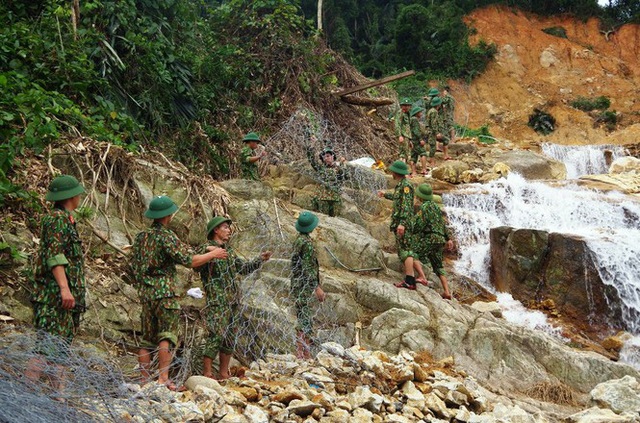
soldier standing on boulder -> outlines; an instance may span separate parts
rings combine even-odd
[[[412,224],[413,249],[419,258],[424,262],[429,261],[434,271],[440,280],[444,291],[442,295],[443,299],[451,299],[446,273],[443,264],[443,248],[451,249],[453,246],[442,212],[438,204],[434,200],[432,188],[429,184],[420,184],[416,191],[416,196],[423,201],[421,206],[414,218]]]
[[[57,337],[49,340],[44,339],[44,334],[40,333],[36,348],[37,352],[47,358],[34,358],[29,362],[26,376],[33,381],[37,381],[46,367],[48,361],[55,363],[66,355],[66,349],[73,339],[78,329],[81,315],[85,312],[85,284],[83,250],[72,212],[80,205],[80,195],[86,191],[74,176],[62,175],[53,179],[49,186],[45,199],[54,202],[52,210],[42,218],[39,250],[35,272],[35,277],[32,294],[35,329]],[[53,384],[55,389],[61,391],[63,387],[64,369],[58,365],[58,373]]]
[[[259,170],[257,162],[267,155],[266,149],[259,152],[257,152],[258,145],[261,141],[257,133],[251,132],[244,137],[243,142],[245,143],[245,147],[241,151],[241,162],[242,178],[250,180],[259,181],[260,177]]]
[[[435,166],[436,143],[440,141],[443,145],[444,160],[449,160],[447,144],[448,146],[448,139],[443,135],[444,127],[443,118],[441,109],[442,99],[439,97],[434,97],[431,101],[431,107],[427,113],[426,118],[426,124],[427,138],[430,149],[429,153],[431,166]]]
[[[342,186],[347,174],[341,164],[347,161],[342,157],[337,162],[335,153],[330,147],[326,147],[319,155],[322,163],[319,163],[314,156],[313,151],[307,147],[307,156],[310,163],[317,174],[320,184],[312,200],[313,208],[315,210],[333,217],[338,214],[342,203]]]
[[[138,358],[144,384],[150,380],[151,349],[157,348],[159,374],[158,383],[165,385],[173,391],[176,387],[169,378],[169,370],[172,360],[171,345],[176,346],[178,341],[177,335],[179,327],[180,307],[174,291],[177,277],[176,263],[187,267],[199,267],[215,258],[222,259],[227,258],[227,253],[224,249],[214,246],[207,247],[205,254],[193,255],[186,244],[182,243],[173,231],[167,227],[178,208],[168,196],[158,196],[151,201],[144,216],[153,220],[151,227],[137,234],[130,255],[130,270],[141,300],[142,308],[141,318],[142,326],[142,346],[139,351]]]
[[[206,295],[206,316],[209,333],[205,344],[203,372],[204,376],[213,378],[212,365],[215,355],[219,353],[219,375],[222,380],[230,377],[229,365],[233,352],[234,336],[240,296],[240,290],[237,280],[237,275],[246,275],[256,270],[271,257],[271,251],[265,251],[253,260],[247,261],[239,258],[227,244],[232,234],[231,219],[220,216],[216,216],[207,223],[207,236],[208,242],[200,247],[199,251],[205,254],[208,248],[221,248],[227,251],[227,259],[212,260],[198,269]]]
[[[319,267],[315,246],[310,234],[318,224],[319,218],[313,213],[305,210],[299,214],[295,227],[299,234],[294,243],[291,261],[291,295],[294,301],[298,323],[297,325],[296,356],[300,359],[306,359],[311,358],[310,346],[312,341],[313,325],[311,311],[311,301],[313,293],[319,302],[324,302],[325,294],[320,286]]]
[[[409,114],[412,103],[408,98],[403,98],[400,103],[400,110],[396,113],[394,121],[395,123],[395,133],[398,138],[399,148],[399,160],[406,162],[410,160],[411,137],[410,118]]]
[[[414,106],[411,110],[411,116],[410,127],[411,129],[413,146],[411,154],[411,163],[412,173],[415,177],[417,173],[416,165],[419,159],[421,165],[422,176],[427,174],[427,164],[425,144],[425,131],[423,126],[420,121],[422,115],[423,109],[418,106]]]
[[[454,144],[455,140],[455,126],[454,118],[455,104],[455,100],[450,94],[448,85],[445,85],[443,90],[442,103],[442,108],[444,115],[444,130],[449,136],[449,142]]]
[[[412,217],[414,212],[414,190],[413,186],[406,176],[409,174],[409,169],[405,162],[397,160],[388,168],[392,173],[394,180],[399,181],[393,193],[378,192],[378,196],[394,201],[392,211],[390,229],[395,235],[397,248],[399,257],[404,266],[405,280],[394,285],[397,287],[406,288],[412,290],[416,290],[416,281],[426,285],[426,279],[419,261],[414,260],[415,254],[412,250],[411,239],[409,231]],[[420,277],[418,281],[415,277],[414,266],[418,270]]]

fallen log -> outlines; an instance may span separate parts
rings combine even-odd
[[[381,85],[397,80],[402,79],[415,74],[415,70],[410,70],[402,73],[390,76],[383,78],[358,86],[351,88],[346,89],[335,94],[342,97],[347,95],[373,87]]]
[[[342,101],[350,104],[362,106],[374,107],[378,107],[393,104],[394,100],[384,97],[375,98],[365,97],[360,97],[352,95],[346,95],[341,97]]]

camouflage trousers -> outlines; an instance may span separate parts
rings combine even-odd
[[[398,155],[400,160],[402,160],[406,161],[410,160],[410,151],[407,140],[406,142],[401,143],[399,149],[399,153]]]
[[[424,263],[428,261],[431,265],[436,275],[441,276],[446,276],[446,272],[444,268],[443,262],[444,250],[444,244],[439,243],[437,244],[423,244],[416,248],[417,253],[420,260]]]
[[[295,306],[297,321],[296,330],[303,333],[310,338],[313,332],[312,305],[312,292],[308,293],[302,293],[296,296],[294,305]]]
[[[398,256],[403,263],[407,258],[412,257],[416,257],[416,255],[413,251],[412,244],[410,237],[406,230],[405,233],[401,238],[395,232],[396,246],[398,252]]]
[[[238,311],[237,306],[228,304],[225,302],[220,302],[208,304],[207,311],[206,320],[208,332],[203,355],[214,360],[218,352],[225,354],[232,354],[235,341],[235,329],[238,317]]]
[[[339,213],[342,202],[340,198],[336,199],[326,199],[318,198],[316,195],[312,200],[312,204],[313,210],[325,214],[329,216],[334,217]]]
[[[35,352],[44,356],[50,361],[55,362],[59,359],[63,359],[68,354],[68,348],[74,337],[78,329],[82,312],[77,309],[65,310],[58,304],[53,305],[46,303],[33,302],[34,315],[33,322],[38,332],[35,349]]]
[[[150,299],[141,298],[142,302],[142,311],[141,315],[142,331],[142,343],[143,347],[154,348],[163,340],[167,340],[175,346],[178,342],[178,337],[180,317],[180,306],[176,297],[169,297],[158,299]]]
[[[418,162],[420,157],[425,156],[426,158],[427,154],[425,146],[418,144],[418,147],[414,146],[411,153],[411,158],[414,163]]]

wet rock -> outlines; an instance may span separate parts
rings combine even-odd
[[[640,174],[640,159],[632,156],[625,156],[617,159],[612,163],[609,169],[609,174],[631,173]]]
[[[495,164],[499,162],[504,164],[510,168],[512,172],[521,174],[525,179],[534,180],[545,180],[556,179],[561,180],[566,178],[566,168],[563,163],[546,157],[540,154],[525,150],[512,150],[514,151],[503,152],[491,157],[487,157],[488,160],[493,160]]]
[[[640,385],[635,377],[626,376],[620,379],[611,380],[597,385],[590,393],[592,403],[602,408],[608,408],[612,410],[616,413],[629,412],[640,414]]]

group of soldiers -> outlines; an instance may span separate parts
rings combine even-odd
[[[420,163],[421,172],[424,176],[428,173],[427,156],[429,156],[430,166],[435,166],[435,156],[437,149],[437,144],[441,142],[444,160],[450,160],[448,153],[448,147],[449,143],[455,142],[454,116],[455,102],[454,98],[450,95],[448,86],[444,86],[442,96],[437,88],[431,88],[424,98],[425,103],[429,108],[426,113],[425,122],[422,122],[424,109],[419,106],[413,106],[413,102],[407,98],[400,100],[400,108],[394,117],[395,131],[399,145],[399,159],[411,165],[411,176],[417,175],[417,164]]]
[[[151,380],[151,362],[153,352],[158,352],[158,382],[174,390],[180,389],[170,379],[169,374],[174,348],[178,343],[178,332],[180,321],[180,307],[175,289],[177,284],[176,264],[196,269],[200,276],[206,296],[206,319],[208,332],[204,349],[203,372],[205,376],[214,377],[212,366],[215,355],[219,355],[219,379],[231,377],[229,365],[232,355],[241,294],[237,276],[255,271],[273,255],[267,250],[252,260],[241,259],[228,244],[232,232],[231,219],[218,215],[207,223],[206,242],[195,250],[181,241],[168,226],[179,207],[167,196],[157,196],[151,200],[144,216],[152,221],[150,226],[137,234],[128,257],[129,278],[137,289],[142,307],[141,316],[142,339],[138,353],[138,360],[143,384]],[[59,364],[78,329],[85,306],[86,287],[82,244],[72,212],[79,206],[81,195],[86,191],[77,179],[69,175],[62,175],[53,179],[49,186],[45,199],[54,203],[52,209],[42,220],[40,247],[36,264],[32,300],[34,312],[34,326],[41,333],[36,349],[37,354],[29,363],[25,376],[37,382],[45,368],[52,364],[59,367],[58,376],[53,378],[54,387],[62,389],[65,369]],[[297,238],[294,243],[291,261],[291,292],[298,320],[297,331],[297,355],[301,358],[309,358],[312,328],[310,300],[314,294],[318,301],[324,301],[324,293],[320,287],[319,268],[315,246],[310,235],[320,220],[313,212],[303,211],[296,221]],[[42,338],[45,332],[62,342],[53,346]]]
[[[173,351],[178,342],[180,307],[175,290],[178,264],[198,270],[206,296],[206,318],[208,332],[204,350],[203,375],[213,377],[213,361],[218,353],[220,380],[229,377],[241,293],[236,276],[253,272],[272,256],[268,250],[251,260],[241,259],[228,244],[232,233],[232,219],[216,215],[206,226],[206,242],[194,251],[168,227],[178,207],[168,196],[159,196],[152,199],[144,215],[153,222],[136,236],[127,260],[130,277],[138,291],[142,307],[141,317],[142,339],[138,357],[143,384],[151,379],[151,354],[157,350],[159,375],[157,381],[171,389],[178,389],[169,377]],[[451,299],[443,263],[443,249],[452,245],[442,213],[429,184],[421,184],[415,190],[407,177],[416,173],[416,164],[419,160],[424,174],[426,168],[427,144],[432,166],[437,142],[443,143],[444,158],[448,160],[447,143],[453,140],[453,100],[446,88],[442,98],[436,88],[430,90],[427,98],[431,107],[427,113],[425,127],[420,121],[422,109],[403,99],[396,121],[401,158],[388,167],[397,183],[393,193],[377,192],[380,196],[394,201],[390,229],[395,235],[398,254],[403,264],[405,278],[395,286],[415,291],[417,283],[428,285],[421,263],[428,261],[442,282],[444,299]],[[45,199],[54,203],[51,211],[43,217],[39,251],[36,263],[33,294],[34,327],[69,343],[74,338],[85,310],[85,281],[83,248],[72,213],[79,205],[84,189],[74,176],[62,175],[51,180]],[[309,358],[312,333],[311,301],[313,297],[322,302],[326,297],[320,285],[319,268],[315,245],[310,235],[319,222],[318,215],[304,210],[295,222],[298,235],[294,242],[291,263],[291,291],[297,318],[296,354],[300,358]],[[347,177],[344,158],[339,159],[330,147],[323,148],[317,158],[308,146],[307,157],[320,182],[312,202],[313,209],[330,216],[337,215],[341,201],[342,184]],[[241,167],[243,179],[260,180],[258,161],[266,156],[266,150],[257,148],[261,141],[258,133],[250,132],[243,139],[245,145],[241,152]],[[38,379],[46,365],[53,363],[65,351],[40,343],[35,350],[39,354],[30,361],[25,375],[32,380]],[[62,386],[64,370],[60,365],[60,373],[54,385]],[[414,201],[422,203],[416,213]]]

